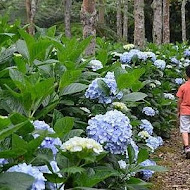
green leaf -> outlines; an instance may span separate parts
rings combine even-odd
[[[70,117],[65,117],[61,119],[60,119],[55,123],[54,128],[54,129],[56,133],[59,137],[63,137],[66,133],[70,132],[73,127],[74,123],[74,118]]]
[[[29,53],[26,42],[23,40],[18,40],[16,43],[16,47],[18,52],[25,58],[29,60]]]
[[[60,93],[60,95],[67,95],[77,93],[82,91],[86,89],[87,87],[88,89],[88,85],[87,85],[80,83],[73,83],[63,89]]]
[[[35,178],[27,174],[18,172],[7,172],[5,173],[0,174],[0,189],[4,188],[12,190],[24,190],[29,189],[34,182]]]
[[[65,142],[71,138],[76,137],[74,136],[80,137],[80,136],[84,131],[81,129],[74,129],[65,134],[61,140],[63,141],[61,142]]]
[[[0,154],[0,158],[17,158],[22,155],[23,155],[28,151],[25,149],[20,148],[16,147],[18,148],[13,150],[9,150],[1,151]]]
[[[148,149],[141,149],[138,154],[137,164],[138,163],[140,163],[148,159],[149,155],[148,151],[146,150]]]
[[[129,164],[132,164],[134,162],[135,158],[135,151],[132,146],[133,145],[128,145],[127,149],[128,153]]]
[[[12,149],[17,149],[18,147],[21,148],[25,149],[27,146],[27,142],[24,140],[19,136],[15,134],[13,134],[12,137]]]
[[[97,82],[99,87],[104,93],[105,95],[109,96],[110,94],[110,89],[105,82],[101,79],[100,78]]]
[[[84,172],[86,170],[84,168],[75,166],[71,166],[73,167],[64,168],[63,170],[60,170],[65,173],[73,174],[80,173],[80,174]]]
[[[108,60],[108,54],[107,50],[103,49],[102,49],[98,51],[97,54],[96,59],[100,61],[101,61],[101,63],[105,66]]]
[[[27,121],[20,123],[14,126],[9,126],[9,127],[4,129],[0,131],[0,141],[4,139],[17,131],[27,123]]]
[[[144,93],[140,92],[134,92],[126,95],[123,96],[125,97],[121,98],[124,100],[122,101],[127,101],[134,102],[142,100],[146,97],[148,96]]]
[[[168,169],[162,166],[143,166],[143,169],[141,170],[149,170],[157,172],[164,172],[168,171]]]

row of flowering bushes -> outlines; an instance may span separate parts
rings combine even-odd
[[[6,18],[0,18],[0,49],[1,53],[0,60],[0,121],[1,125],[0,138],[0,187],[11,189],[31,189],[35,190],[52,189],[140,189],[148,189],[151,185],[148,181],[155,171],[166,171],[162,166],[156,166],[156,162],[150,159],[150,155],[163,143],[162,138],[168,137],[170,129],[175,123],[176,100],[174,95],[178,87],[183,81],[183,70],[185,65],[189,64],[190,51],[186,44],[171,44],[158,47],[150,43],[145,50],[138,50],[132,45],[111,44],[97,37],[97,49],[95,57],[84,57],[83,53],[91,38],[80,41],[74,38],[69,40],[61,36],[56,36],[56,28],[39,29],[33,38],[20,27],[19,22],[12,25],[7,24]]]

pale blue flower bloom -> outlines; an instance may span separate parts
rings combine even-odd
[[[132,127],[131,127],[129,118],[122,113],[122,112],[115,110],[113,111],[109,111],[104,115],[97,115],[89,120],[88,122],[87,133],[88,137],[93,139],[101,144],[103,144],[105,149],[109,151],[113,154],[123,154],[126,152],[126,148],[129,143],[131,143],[132,131]]]
[[[8,164],[8,160],[3,158],[1,158],[0,161],[0,166],[2,166],[6,164]]]
[[[61,140],[59,138],[45,137],[45,138],[42,143],[41,142],[40,148],[46,148],[51,149],[54,155],[56,155],[58,151],[56,147],[57,146],[61,146],[62,144]],[[36,130],[46,130],[51,133],[52,133],[52,134],[56,132],[47,124],[43,121],[39,121],[37,120],[33,122],[34,126]],[[33,136],[35,137],[33,138],[37,138],[40,135],[37,133],[36,132]]]
[[[178,64],[179,64],[179,60],[175,57],[172,57],[171,59],[171,63]]]
[[[166,65],[166,62],[163,60],[156,60],[154,63],[154,65],[158,68],[163,69],[161,70],[165,69]]]
[[[105,77],[106,78],[98,78],[92,81],[92,82],[89,86],[86,92],[85,93],[85,97],[93,100],[94,99],[98,99],[98,102],[101,103],[109,104],[113,102],[113,100],[117,99],[121,99],[123,95],[123,93],[122,92],[118,92],[117,84],[115,78],[114,73],[112,72],[108,72]],[[98,84],[98,80],[99,80],[102,79],[107,85],[110,91],[109,95],[107,95],[99,88]]]
[[[152,135],[153,133],[153,126],[152,125],[148,120],[144,119],[140,121],[142,122],[141,123],[139,127],[139,128],[144,130],[144,131],[148,132],[149,135]]]
[[[12,167],[8,169],[8,172],[19,172],[28,174],[34,177],[35,179],[35,180],[31,188],[31,190],[44,190],[45,188],[45,183],[46,179],[44,177],[42,172],[40,172],[38,168],[34,166],[33,167],[30,163],[30,165],[28,165],[26,163],[20,164],[19,164]]]
[[[190,50],[188,49],[187,48],[184,52],[184,56],[186,57],[190,57]]]
[[[163,145],[163,141],[161,137],[155,137],[151,136],[147,139],[146,140],[146,145],[151,148],[154,153],[154,149],[155,151],[159,146]]]
[[[176,78],[175,81],[176,84],[181,85],[184,81],[184,79],[182,78]]]
[[[154,171],[148,170],[142,170],[143,178],[145,180],[149,180],[151,178],[154,173]],[[148,159],[146,160],[139,165],[143,166],[156,166],[156,163],[153,161]]]
[[[103,67],[102,63],[98,60],[91,60],[89,64],[89,66],[93,69],[91,70],[96,71],[103,68]]]
[[[150,107],[144,107],[142,111],[142,113],[144,113],[148,116],[154,116],[156,113],[154,109]]]
[[[164,93],[164,98],[172,100],[175,100],[175,96],[170,93]]]

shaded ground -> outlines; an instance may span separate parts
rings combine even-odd
[[[152,181],[153,185],[152,190],[190,190],[190,160],[185,159],[185,155],[183,154],[182,153],[182,144],[181,137],[177,129],[174,129],[172,132],[171,139],[167,140],[164,145],[164,146],[159,149],[156,154],[156,157],[160,158],[160,161],[156,162],[160,165],[165,166],[170,170],[168,172],[164,173],[160,173],[154,177]]]

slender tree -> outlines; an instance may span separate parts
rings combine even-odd
[[[122,37],[122,4],[121,0],[116,0],[117,4],[117,35],[120,40]]]
[[[170,43],[170,0],[163,0],[163,43]]]
[[[123,38],[127,43],[128,39],[128,0],[123,0]]]
[[[134,43],[135,45],[140,47],[143,48],[145,43],[145,28],[144,11],[144,0],[134,0],[134,17],[135,21],[134,38]]]
[[[64,0],[64,14],[65,28],[65,35],[66,37],[71,38],[71,12],[72,0]]]
[[[89,36],[94,36],[90,44],[86,50],[86,55],[91,55],[95,53],[95,44],[96,28],[96,18],[97,14],[96,9],[96,5],[95,0],[83,0],[83,1],[81,9],[81,21],[83,25],[83,37],[85,38]]]
[[[152,7],[154,15],[153,18],[153,42],[159,45],[160,44],[162,43],[162,20],[163,22],[162,15],[162,0],[153,0]]]
[[[36,13],[37,3],[38,0],[27,0],[25,1],[26,7],[27,17],[27,21],[30,25],[29,24],[28,30],[29,34],[33,35],[35,34],[34,19]]]
[[[182,0],[181,11],[182,25],[182,40],[183,42],[187,40],[186,37],[186,12],[185,8],[187,1],[188,0]]]
[[[105,24],[105,0],[99,0],[99,4],[98,17],[98,24],[103,25]]]

